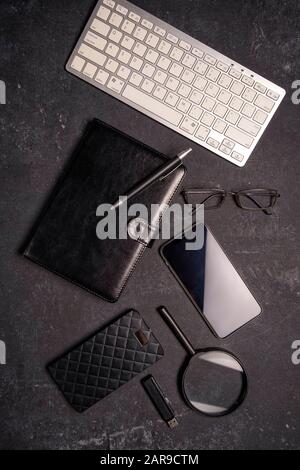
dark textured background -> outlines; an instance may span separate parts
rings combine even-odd
[[[291,103],[291,83],[300,77],[300,5],[298,0],[151,0],[135,0],[137,4],[285,88],[288,95],[245,168],[239,169],[198,146],[188,164],[189,173],[184,185],[220,186],[225,188],[272,187],[280,189],[282,197],[273,217],[241,212],[229,201],[219,213],[209,213],[207,221],[263,306],[263,315],[223,342],[213,336],[161,261],[157,247],[146,253],[118,304],[110,305],[25,260],[17,253],[89,120],[98,117],[161,151],[171,155],[188,144],[186,140],[65,72],[64,65],[94,5],[94,0],[23,0],[0,1],[0,78],[7,83],[7,105],[0,107],[1,176],[0,189],[1,224],[0,337],[7,344],[7,366],[0,366],[0,448],[127,449],[217,449],[273,448],[294,449],[300,447],[300,367],[291,363],[291,343],[300,337],[299,297],[300,293],[299,251],[300,107]],[[152,371],[168,394],[179,416],[180,425],[172,432],[161,421],[137,379],[81,416],[69,408],[45,371],[45,364],[80,339],[131,307],[139,309],[165,347],[166,356]],[[225,418],[209,419],[189,410],[183,402],[176,386],[177,372],[186,354],[155,311],[161,303],[167,306],[190,337],[196,347],[222,346],[236,353],[244,363],[249,375],[249,393],[245,404],[236,412]]]

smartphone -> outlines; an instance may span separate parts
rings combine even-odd
[[[261,307],[250,291],[241,277],[207,226],[199,225],[196,230],[203,230],[203,245],[195,250],[186,249],[191,241],[190,234],[179,238],[175,238],[163,245],[160,250],[162,258],[173,274],[215,335],[220,338],[225,338],[261,314]]]

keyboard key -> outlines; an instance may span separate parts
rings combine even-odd
[[[83,69],[83,67],[85,64],[85,60],[78,56],[75,56],[72,62],[71,67],[75,70],[79,72]]]
[[[106,60],[106,56],[100,52],[97,51],[89,46],[82,44],[79,49],[78,52],[79,54],[89,60],[90,60],[100,66],[103,66]]]
[[[137,27],[134,32],[133,36],[137,39],[141,41],[143,41],[145,38],[147,34],[147,30],[143,28],[139,27]]]
[[[95,78],[95,80],[99,83],[103,85],[105,85],[109,77],[109,73],[105,72],[104,70],[100,69],[97,74]]]
[[[204,61],[210,64],[211,65],[215,65],[216,61],[216,59],[210,55],[208,54],[206,54],[204,58]]]
[[[227,75],[222,74],[218,82],[218,84],[222,86],[223,88],[228,89],[232,82],[232,79]]]
[[[202,125],[200,125],[195,135],[195,137],[199,139],[205,141],[207,137],[209,134],[209,129]]]
[[[219,119],[216,119],[215,124],[214,122],[213,129],[215,130],[221,134],[223,134],[227,126],[225,122]]]
[[[205,91],[210,96],[214,98],[216,97],[220,89],[218,86],[213,83],[209,83]]]
[[[228,72],[229,66],[219,61],[216,66],[217,66],[218,69],[224,72]]]
[[[224,104],[228,104],[232,96],[229,92],[222,90],[221,91],[219,94],[217,99]]]
[[[220,144],[221,143],[216,140],[212,138],[208,138],[207,140],[207,144],[217,149],[219,146]]]
[[[155,97],[161,100],[163,100],[165,97],[167,93],[167,90],[164,88],[160,86],[157,86],[153,94]]]
[[[246,103],[243,108],[241,112],[244,115],[250,118],[251,118],[255,110],[255,107],[253,105]]]
[[[178,87],[180,82],[176,79],[172,77],[169,77],[169,78],[166,84],[166,87],[173,91],[177,91],[176,90]]]
[[[116,57],[119,51],[119,47],[114,44],[110,43],[109,43],[107,47],[105,52],[109,55],[114,58]]]
[[[244,86],[241,82],[234,81],[230,88],[230,91],[236,94],[236,95],[240,95],[245,87]]]
[[[142,25],[143,26],[148,29],[151,30],[153,27],[153,23],[145,19],[143,19],[141,23]]]
[[[132,22],[128,20],[125,20],[122,25],[121,30],[129,34],[133,34],[132,33],[135,27],[135,24]]]
[[[192,91],[191,87],[188,86],[184,84],[181,84],[180,89],[179,87],[178,94],[179,94],[184,97],[187,98],[191,92]]]
[[[177,107],[179,110],[186,114],[189,110],[191,105],[190,104],[189,102],[183,99],[180,99],[179,103]]]
[[[193,106],[189,113],[190,116],[198,121],[199,120],[201,116],[203,111],[197,106]]]
[[[206,86],[208,82],[205,79],[201,77],[197,77],[197,78],[194,83],[194,86],[201,91],[203,91]]]
[[[253,118],[253,120],[262,125],[263,124],[264,124],[268,116],[266,113],[260,110],[257,110]],[[254,106],[253,108],[255,109]]]
[[[267,96],[275,101],[277,101],[279,99],[280,95],[278,93],[271,91],[273,90],[268,90],[267,92]]]
[[[129,18],[135,22],[138,23],[140,22],[141,18],[139,15],[133,12],[130,12],[129,14]]]
[[[134,32],[133,36],[137,39],[141,41],[145,41],[144,40],[147,34],[147,30],[141,27],[137,27]]]
[[[163,103],[141,91],[135,88],[130,85],[127,85],[123,93],[123,96],[134,103],[161,118],[165,120],[174,126],[178,126],[182,118],[182,114],[176,110],[171,108]]]
[[[167,36],[167,40],[168,40],[174,44],[177,44],[179,40],[178,37],[174,36],[173,34],[169,33]]]
[[[89,78],[93,78],[97,70],[97,67],[94,65],[90,63],[87,63],[83,71],[83,74],[89,77]]]
[[[158,50],[164,54],[168,54],[172,46],[171,45],[171,44],[163,40],[159,43]]]
[[[175,60],[180,61],[183,56],[184,52],[176,47],[173,47],[172,51],[170,55],[171,58]]]
[[[107,20],[111,12],[111,10],[102,5],[99,9],[97,15],[99,18],[104,20],[105,21]]]
[[[167,74],[166,73],[161,71],[157,71],[157,72],[154,77],[154,80],[161,84],[164,84],[167,78]]]
[[[202,59],[204,55],[203,51],[197,48],[193,48],[192,50],[192,54],[201,59],[201,57]]]
[[[125,80],[127,80],[131,72],[132,71],[128,68],[124,66],[121,66],[118,71],[117,74],[119,77]]]
[[[92,30],[97,32],[103,36],[107,36],[111,28],[111,27],[106,24],[103,22],[97,19],[94,19],[90,27]]]
[[[237,160],[237,161],[242,162],[244,158],[244,156],[235,151],[233,151],[231,156],[233,156],[231,157]]]
[[[182,40],[182,41],[179,42],[179,46],[185,50],[188,51],[190,51],[192,46],[188,43],[187,42]]]
[[[256,82],[254,86],[254,89],[258,91],[259,92],[264,94],[266,92],[267,88],[265,86],[258,82]]]
[[[129,36],[125,36],[123,39],[122,43],[121,44],[123,47],[129,50],[131,50],[133,46],[135,41],[131,38]]]
[[[225,120],[230,123],[234,125],[237,123],[239,116],[239,114],[234,111],[229,111],[226,116]]]
[[[225,147],[222,143],[219,149],[221,150],[219,151],[222,151],[225,155],[229,155],[231,152],[231,150],[227,147]]]
[[[133,52],[137,55],[141,57],[143,57],[147,49],[147,48],[144,44],[140,43],[136,43],[135,48],[134,46]]]
[[[233,140],[234,141],[247,148],[250,148],[253,143],[254,139],[245,133],[233,127],[229,126],[226,131],[225,134],[228,138]]]
[[[207,112],[204,112],[204,113],[201,119],[201,122],[207,126],[210,127],[214,121],[214,116]]]
[[[161,57],[159,60],[157,65],[164,70],[168,70],[169,67],[171,63],[171,60],[165,57]]]
[[[110,8],[114,8],[115,6],[115,1],[111,0],[103,0],[103,4],[109,6]]]
[[[155,85],[155,83],[150,80],[146,79],[145,79],[143,83],[141,88],[145,91],[151,94]]]
[[[152,63],[153,64],[155,64],[158,58],[159,58],[159,54],[155,51],[151,49],[149,49],[146,54],[145,59]]]
[[[244,75],[243,74],[241,81],[242,79],[242,82],[251,87],[252,87],[254,83],[254,79],[251,77]]]
[[[181,129],[182,129],[186,132],[192,135],[195,133],[197,127],[197,123],[193,120],[188,117],[186,117],[183,121],[182,126],[181,124]]]
[[[143,79],[143,77],[139,74],[135,72],[133,72],[129,80],[130,82],[131,83],[136,86],[139,87]]]
[[[235,96],[234,96],[231,101],[229,105],[230,107],[236,111],[240,111],[241,108],[244,102],[239,98]]]
[[[251,103],[254,99],[257,94],[253,89],[247,88],[243,91],[242,98]]]
[[[183,60],[182,59],[182,64],[187,67],[189,68],[193,68],[194,65],[196,61],[196,59],[189,54],[186,54]]]
[[[151,33],[150,33],[147,38],[146,40],[146,44],[154,48],[156,48],[157,45],[159,41],[159,37]]]
[[[151,78],[153,76],[156,69],[152,65],[148,64],[145,64],[144,68],[142,69],[142,73],[148,77],[149,78]]]
[[[197,91],[193,91],[190,97],[190,100],[194,103],[198,105],[200,105],[201,102],[203,98],[203,94]]]
[[[115,29],[113,29],[110,34],[109,37],[109,39],[115,42],[115,43],[119,43],[121,40],[123,36],[123,34],[119,31]]]
[[[121,25],[123,18],[122,16],[116,13],[112,13],[112,14],[109,20],[109,23],[114,26],[118,28]]]
[[[263,110],[268,113],[271,112],[274,106],[274,102],[270,99],[262,95],[258,95],[254,103],[255,105]]]
[[[165,37],[166,33],[166,30],[160,27],[157,26],[154,28],[154,32],[160,36],[163,37]]]
[[[123,88],[125,83],[121,80],[115,77],[111,77],[111,78],[107,86],[108,88],[112,90],[116,93],[121,93],[122,89]]]
[[[202,103],[202,107],[207,110],[210,111],[212,111],[216,102],[215,100],[211,98],[206,96],[203,101]]]
[[[113,73],[115,73],[119,65],[118,62],[112,59],[108,59],[108,60],[105,66],[106,69]]]
[[[214,109],[214,114],[221,118],[223,118],[225,115],[228,109],[227,107],[221,104],[217,103],[217,104]]]
[[[141,71],[140,70],[143,64],[143,62],[140,58],[134,57],[133,56],[132,62],[131,60],[130,66],[137,71]]]
[[[107,40],[90,31],[89,30],[85,37],[84,41],[89,44],[94,46],[95,47],[100,50],[104,50],[107,44]]]
[[[169,93],[165,101],[168,104],[174,107],[177,105],[179,98],[178,96],[172,93]]]
[[[220,72],[216,69],[214,67],[210,67],[206,74],[206,77],[210,80],[214,82],[216,82],[219,76],[220,76]]]
[[[231,140],[225,139],[224,139],[222,143],[222,145],[223,145],[230,149],[231,150],[233,150],[235,146],[235,143],[230,141]]]
[[[241,72],[240,72],[237,70],[233,68],[231,68],[229,72],[229,75],[237,79],[240,79],[241,77]]]
[[[132,56],[129,52],[122,50],[121,51],[118,57],[118,60],[124,64],[128,64]]]
[[[174,63],[173,63],[171,67],[169,72],[171,73],[169,74],[175,75],[173,76],[179,77],[181,74],[183,70],[183,67],[181,65]]]
[[[239,122],[238,125],[239,128],[245,131],[254,136],[257,136],[261,128],[262,127],[257,124],[256,124],[252,121],[251,121],[244,117],[242,117]]]
[[[122,15],[126,16],[128,12],[128,9],[120,5],[117,5],[116,10],[117,12],[122,14]]]
[[[187,83],[191,84],[193,81],[195,77],[195,75],[192,71],[188,70],[185,70],[181,78],[181,79]]]
[[[199,73],[200,75],[204,75],[208,68],[208,65],[203,62],[198,61],[195,67],[194,68],[195,72]]]

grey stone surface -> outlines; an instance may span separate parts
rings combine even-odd
[[[300,107],[291,103],[291,83],[300,77],[300,6],[298,0],[151,0],[135,0],[137,4],[287,89],[287,95],[276,116],[244,169],[233,166],[200,147],[194,146],[194,155],[187,164],[189,172],[184,186],[219,186],[224,188],[269,187],[279,188],[282,197],[273,217],[241,212],[230,202],[218,213],[209,213],[206,220],[263,306],[263,315],[224,341],[215,339],[161,261],[157,247],[146,253],[118,304],[110,305],[23,259],[18,251],[89,120],[98,117],[167,154],[186,147],[186,140],[65,72],[64,65],[94,4],[93,0],[54,0],[46,2],[35,0],[11,0],[0,3],[0,46],[1,54],[0,79],[6,81],[7,105],[0,105],[0,204],[1,210],[0,339],[6,343],[7,365],[0,365],[0,447],[15,449],[243,449],[295,449],[300,447],[300,367],[291,363],[291,342],[300,338],[299,197],[300,161]],[[152,370],[167,393],[179,415],[180,426],[171,431],[161,421],[137,379],[81,416],[71,410],[46,373],[45,364],[83,337],[132,306],[139,310],[164,345],[166,356]],[[188,409],[182,400],[176,385],[177,373],[185,357],[184,351],[157,313],[156,308],[162,304],[167,306],[197,347],[222,346],[234,352],[244,363],[249,375],[249,392],[245,404],[232,415],[219,419],[207,419]]]

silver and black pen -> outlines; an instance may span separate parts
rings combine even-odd
[[[188,148],[188,149],[181,152],[175,157],[160,167],[153,173],[148,177],[143,180],[129,191],[127,195],[125,195],[113,204],[111,208],[113,210],[115,210],[121,206],[125,202],[144,191],[157,181],[163,179],[169,175],[173,171],[181,165],[186,156],[187,156],[192,152],[192,148]]]

